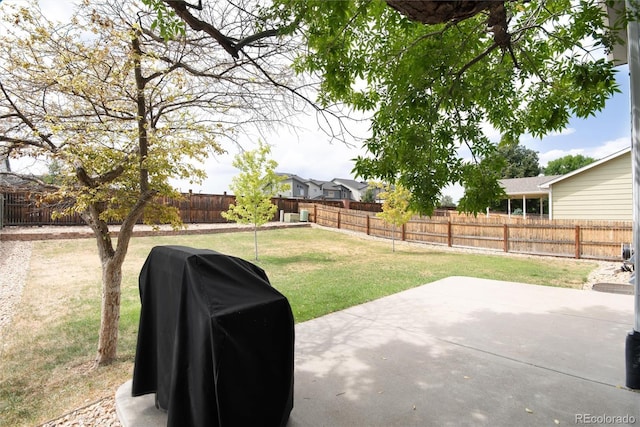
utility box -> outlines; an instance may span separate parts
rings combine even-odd
[[[304,209],[300,210],[300,221],[303,222],[308,222],[309,220],[309,211]]]
[[[299,222],[300,220],[300,214],[296,213],[285,213],[284,216],[284,222],[287,223]]]

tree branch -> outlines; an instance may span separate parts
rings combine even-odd
[[[235,46],[236,51],[239,51],[245,46],[262,39],[277,36],[280,30],[272,29],[270,30],[266,30],[262,32],[249,36],[237,42]]]
[[[200,0],[197,7],[182,0],[163,0],[167,5],[172,8],[179,17],[195,31],[203,31],[208,34],[235,59],[239,59],[239,52],[246,46],[252,43],[265,38],[273,37],[279,34],[280,30],[276,29],[266,30],[246,37],[238,41],[234,41],[231,37],[226,36],[212,25],[192,15],[188,8],[193,8],[199,10],[203,9]]]
[[[139,36],[137,31],[132,38],[131,42],[134,53],[134,70],[137,93],[136,96],[137,114],[139,150],[140,176],[140,189],[143,193],[149,190],[149,174],[145,164],[148,154],[148,149],[147,116],[145,95],[144,91],[147,81],[142,75],[142,70],[141,59],[142,53]]]
[[[203,31],[208,34],[217,41],[219,45],[225,49],[233,58],[239,58],[238,52],[233,42],[216,28],[207,22],[201,20],[190,13],[187,8],[191,5],[185,1],[171,0],[163,0],[167,5],[174,10],[177,15],[195,31]]]
[[[55,144],[50,140],[51,134],[42,134],[36,127],[34,123],[25,116],[13,101],[6,90],[1,81],[0,82],[0,89],[7,100],[10,104],[13,109],[22,122],[26,125],[48,146],[51,151],[55,152],[57,148]],[[38,144],[36,145],[42,148],[44,144]]]
[[[36,183],[39,187],[50,190],[56,190],[60,188],[55,185],[47,183],[36,177],[32,175],[28,175],[20,174],[12,172],[0,172],[0,176],[12,176],[18,178],[22,180]],[[12,186],[13,190],[17,186]],[[20,188],[19,184],[16,188]]]
[[[121,224],[120,232],[120,236],[130,236],[135,225],[142,215],[148,203],[157,193],[156,191],[149,190],[142,193]],[[123,239],[118,239],[116,249],[113,254],[120,262],[125,258],[128,249],[129,239]]]

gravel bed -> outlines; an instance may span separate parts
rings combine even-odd
[[[32,242],[4,241],[0,241],[0,337],[3,337],[6,329],[10,323],[16,306],[20,301],[22,290],[24,286],[29,268],[32,249]]]
[[[107,397],[87,406],[75,410],[57,419],[42,424],[41,427],[120,427],[122,426],[118,419],[115,408],[115,397]]]

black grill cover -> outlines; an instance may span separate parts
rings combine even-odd
[[[283,426],[287,423],[293,404],[294,321],[290,306],[286,298],[272,287],[264,271],[249,262],[212,251],[178,246],[159,246],[153,248],[140,273],[139,287],[142,306],[132,386],[133,397],[155,392],[157,406],[168,411],[168,426]]]

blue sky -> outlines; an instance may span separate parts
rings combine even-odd
[[[520,143],[538,153],[541,166],[546,165],[548,161],[556,159],[568,154],[580,154],[598,159],[609,155],[630,146],[629,80],[627,66],[620,66],[617,80],[622,91],[609,100],[604,110],[587,119],[572,119],[566,129],[562,132],[539,139],[524,136]],[[295,134],[283,129],[262,136],[263,140],[272,145],[272,158],[279,163],[278,171],[295,174],[305,178],[323,180],[330,180],[334,178],[354,178],[351,172],[354,165],[351,159],[364,152],[359,146],[349,147],[338,142],[330,143],[330,138],[317,127],[315,117],[300,117],[301,130]],[[202,185],[193,185],[186,182],[174,182],[174,186],[185,192],[190,189],[196,192],[219,194],[228,190],[232,177],[239,172],[230,165],[238,151],[236,147],[227,147],[228,153],[209,160],[205,166],[208,176]],[[69,15],[71,0],[40,0],[41,6],[47,15],[54,19],[63,20]],[[442,194],[448,194],[457,201],[462,194],[461,188],[444,189]],[[24,172],[33,163],[29,162],[12,162],[14,170]],[[251,148],[251,142],[257,142],[259,135],[253,135],[240,143],[246,148]],[[356,133],[365,137],[367,129],[361,126]],[[8,3],[15,3],[20,0],[6,0],[0,7]]]
[[[598,159],[630,146],[630,111],[628,65],[617,67],[618,73],[616,79],[622,92],[615,95],[607,102],[604,110],[587,119],[572,118],[566,130],[559,135],[551,135],[542,139],[524,138],[522,142],[526,147],[538,152],[541,165],[545,165],[548,161],[553,160],[568,154],[581,154]]]

